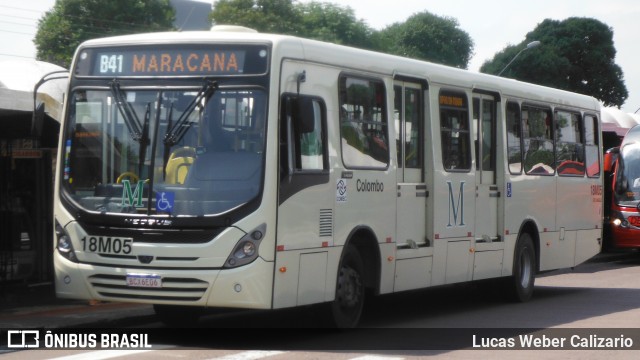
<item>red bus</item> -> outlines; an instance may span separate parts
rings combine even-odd
[[[614,248],[640,248],[640,124],[629,130],[619,147],[612,148],[607,151],[604,158],[605,180],[605,232],[608,236],[609,244]]]

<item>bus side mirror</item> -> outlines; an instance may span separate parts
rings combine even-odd
[[[607,172],[611,172],[619,154],[619,147],[615,147],[610,149],[605,152],[603,163],[604,171]]]
[[[34,110],[33,114],[31,131],[33,137],[40,138],[42,134],[44,124],[45,112],[45,103],[40,103]]]
[[[314,132],[315,122],[315,112],[312,99],[307,97],[299,97],[295,100],[294,107],[294,122],[300,134],[309,133]]]

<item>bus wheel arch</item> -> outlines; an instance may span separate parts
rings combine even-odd
[[[343,248],[337,273],[335,295],[335,299],[331,302],[329,307],[331,314],[332,325],[341,328],[351,328],[357,326],[364,308],[364,303],[367,292],[377,293],[379,289],[379,261],[380,257],[375,238],[369,229],[355,229]]]
[[[345,244],[345,249],[347,245],[354,246],[359,253],[363,261],[365,288],[370,292],[374,294],[379,294],[380,284],[381,258],[380,251],[377,239],[371,229],[367,227],[361,227],[353,230]]]
[[[522,225],[519,232],[517,240],[521,238],[522,234],[526,233],[530,236],[533,243],[534,248],[535,252],[535,270],[537,274],[540,268],[540,237],[538,227],[536,223],[532,220],[526,220]]]

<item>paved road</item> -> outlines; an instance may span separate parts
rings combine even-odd
[[[442,358],[462,359],[480,356],[500,359],[523,358],[561,358],[566,359],[639,358],[640,350],[479,350],[473,350],[472,334],[511,337],[529,334],[552,337],[587,336],[591,333],[631,338],[636,349],[640,349],[640,253],[615,253],[601,255],[578,267],[550,273],[536,278],[536,288],[532,300],[523,304],[508,303],[503,301],[498,288],[489,284],[471,284],[451,286],[380,297],[369,303],[361,325],[367,329],[351,332],[341,332],[313,329],[321,317],[315,308],[268,312],[252,312],[205,316],[194,328],[186,330],[167,330],[154,316],[150,307],[144,305],[102,304],[91,306],[86,305],[18,312],[8,315],[0,313],[0,328],[18,326],[126,328],[130,331],[159,331],[165,341],[168,334],[179,339],[195,335],[198,350],[184,349],[165,351],[155,347],[152,352],[136,353],[81,352],[87,358],[122,356],[118,359],[154,360],[175,357],[239,359],[351,359],[366,360],[405,359],[435,356]],[[39,359],[58,357],[66,360],[81,359],[75,351],[35,351],[1,354],[2,358]],[[455,343],[445,350],[421,350],[445,337],[452,337]],[[323,351],[308,352],[306,348]],[[405,344],[404,348],[392,344]]]

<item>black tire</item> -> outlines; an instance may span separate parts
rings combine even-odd
[[[529,300],[533,294],[536,271],[536,254],[531,235],[527,233],[522,233],[518,238],[514,254],[513,273],[509,281],[511,289],[511,300],[518,302],[525,302]]]
[[[156,314],[160,321],[166,325],[172,327],[183,327],[181,328],[192,327],[198,323],[199,319],[203,312],[201,308],[197,307],[184,306],[166,305],[154,304],[153,306]]]
[[[339,328],[352,328],[356,327],[360,319],[364,305],[365,291],[363,272],[364,267],[362,259],[357,249],[353,246],[348,245],[345,249],[341,260],[337,278],[335,298],[330,305],[330,309],[333,325]]]

